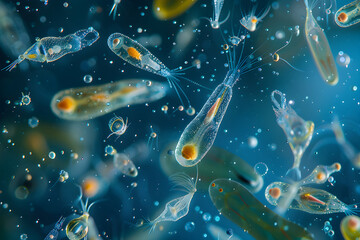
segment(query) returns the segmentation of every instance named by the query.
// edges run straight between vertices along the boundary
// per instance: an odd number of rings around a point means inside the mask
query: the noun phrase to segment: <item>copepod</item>
[[[199,163],[203,158],[212,146],[216,138],[219,128],[231,99],[233,92],[232,88],[239,79],[241,75],[254,69],[252,65],[262,60],[262,58],[257,58],[253,59],[253,54],[256,50],[250,55],[243,59],[240,57],[237,63],[234,56],[235,52],[230,51],[235,47],[225,44],[224,48],[229,55],[228,60],[229,70],[225,78],[221,84],[219,84],[205,103],[200,111],[196,116],[186,127],[181,135],[175,150],[175,157],[179,164],[185,167],[191,167]],[[250,65],[247,61],[252,58]],[[245,40],[241,43],[244,44]]]
[[[52,62],[57,60],[67,54],[76,52],[81,50],[86,47],[90,46],[94,43],[99,39],[99,34],[94,28],[90,27],[88,29],[84,29],[68,35],[64,37],[53,37],[37,38],[35,43],[22,54],[12,63],[6,67],[1,70],[11,71],[16,65],[20,63],[26,59],[37,62]]]
[[[166,78],[171,88],[175,88],[174,89],[180,100],[182,105],[184,105],[183,101],[180,95],[182,94],[186,100],[189,106],[191,106],[188,98],[186,94],[179,84],[181,78],[182,79],[188,81],[196,85],[201,87],[206,88],[195,82],[189,79],[184,77],[182,71],[192,67],[184,68],[180,67],[176,69],[171,70],[166,66],[156,57],[147,49],[136,41],[123,34],[119,33],[112,33],[108,38],[107,43],[109,48],[119,57],[130,64],[138,68]]]

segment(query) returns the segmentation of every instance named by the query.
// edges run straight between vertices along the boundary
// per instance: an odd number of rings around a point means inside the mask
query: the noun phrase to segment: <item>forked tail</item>
[[[0,70],[2,71],[5,70],[5,71],[9,71],[9,72],[14,68],[15,68],[17,64],[21,63],[25,58],[20,56],[19,55],[18,59],[13,62],[4,68]]]

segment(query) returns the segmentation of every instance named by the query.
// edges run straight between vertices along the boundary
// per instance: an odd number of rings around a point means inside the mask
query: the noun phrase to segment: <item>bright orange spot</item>
[[[213,184],[210,186],[215,187],[215,183],[211,183]]]
[[[191,144],[187,144],[182,148],[182,152],[181,153],[183,157],[187,160],[195,160],[197,158],[198,154],[197,147],[195,145]]]
[[[274,199],[278,199],[280,197],[281,193],[281,192],[280,188],[276,187],[274,188],[269,189],[269,193],[271,197],[272,196]]]
[[[348,19],[348,15],[345,13],[343,12],[339,14],[338,17],[338,21],[342,23],[346,22]]]
[[[97,94],[96,94],[90,97],[92,100],[96,101],[107,102],[108,100],[108,95],[101,93]]]
[[[127,54],[128,53],[130,57],[135,58],[137,60],[141,61],[142,56],[140,52],[134,48],[133,47],[129,47],[127,50]]]
[[[324,180],[326,176],[324,172],[319,172],[316,176],[317,179],[320,180]]]
[[[86,197],[90,198],[94,196],[98,193],[99,187],[99,183],[97,179],[92,177],[88,177],[83,181],[82,188],[83,192]]]
[[[253,23],[257,23],[257,18],[252,18],[251,21]]]
[[[223,189],[221,188],[220,187],[219,192],[223,192]]]
[[[76,102],[75,101],[72,97],[68,96],[65,96],[65,97],[61,99],[59,103],[57,104],[57,108],[65,112],[73,112],[76,106]]]
[[[356,231],[358,227],[359,223],[359,221],[355,218],[357,217],[350,217],[350,219],[348,221],[348,228],[353,231]]]
[[[135,91],[137,88],[132,86],[129,86],[125,87],[118,91],[120,92],[118,93],[125,94]]]
[[[26,56],[31,59],[35,59],[37,56],[37,54],[31,54]]]
[[[342,164],[338,163],[333,164],[335,165],[335,169],[338,171],[342,170],[341,169],[341,165]]]

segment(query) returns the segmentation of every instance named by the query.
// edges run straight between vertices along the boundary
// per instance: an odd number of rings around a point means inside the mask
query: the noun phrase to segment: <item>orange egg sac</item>
[[[183,157],[187,160],[194,160],[196,159],[198,154],[195,145],[191,144],[186,144],[188,145],[185,145],[182,149],[181,153]]]
[[[65,96],[65,97],[61,99],[59,103],[57,104],[57,108],[65,112],[73,112],[75,108],[76,104],[75,100],[71,97],[69,96]]]
[[[129,55],[131,57],[137,60],[141,61],[142,56],[140,52],[134,48],[133,47],[129,47],[127,50],[127,52]]]

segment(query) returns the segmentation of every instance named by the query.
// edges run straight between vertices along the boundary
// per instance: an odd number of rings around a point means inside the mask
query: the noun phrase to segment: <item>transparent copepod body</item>
[[[74,88],[63,90],[54,95],[51,102],[51,109],[59,118],[70,120],[89,120],[104,115],[122,107],[130,105],[152,102],[163,98],[166,94],[168,88],[167,84],[152,81],[151,87],[146,85],[147,80],[135,79],[129,79],[96,86],[90,86],[78,88]]]
[[[79,51],[88,46],[90,46],[99,39],[99,33],[91,27],[87,28],[68,35],[64,37],[45,37],[40,39],[38,38],[34,44],[29,48],[12,63],[4,69],[11,71],[15,66],[21,62],[26,59],[37,62],[52,62],[62,57],[67,54],[72,53]]]
[[[138,171],[135,165],[129,158],[127,155],[121,153],[117,153],[115,154],[114,155],[113,162],[115,167],[124,174],[128,176],[135,177],[138,175]]]
[[[107,42],[108,46],[114,53],[125,61],[133,65],[134,66],[158,75],[166,77],[167,74],[170,74],[170,70],[156,57],[148,50],[136,41],[120,33],[112,33],[108,38]]]
[[[335,85],[338,83],[339,79],[338,73],[333,55],[328,41],[326,36],[324,32],[314,18],[308,6],[307,8],[307,14],[305,24],[305,33],[308,44],[318,69],[324,81],[330,85]],[[305,0],[306,3],[309,0]]]
[[[339,27],[347,27],[351,26],[360,22],[360,0],[356,0],[344,6],[340,8],[339,8],[335,14],[335,21]]]
[[[88,218],[89,220],[89,215],[88,213],[84,213],[83,215],[70,221],[67,226],[66,229],[66,233],[67,237],[71,240],[80,240],[87,236],[87,234],[89,229],[89,225]]]
[[[258,200],[245,188],[238,182],[226,179],[216,179],[209,185],[209,194],[212,202],[221,214],[242,228],[254,237],[254,239],[265,240],[280,240],[293,239],[300,240],[313,239],[310,233],[298,225],[285,219],[268,208]]]
[[[278,125],[282,128],[284,132],[287,137],[288,142],[292,150],[294,157],[294,163],[292,168],[295,172],[298,181],[301,176],[299,168],[302,156],[309,144],[312,138],[314,130],[314,123],[311,121],[305,121],[300,117],[297,114],[286,101],[285,94],[277,90],[272,92],[271,97],[275,107],[273,107],[277,120]],[[280,103],[275,99],[275,94],[280,95]]]
[[[191,167],[199,163],[212,146],[214,142],[220,125],[232,97],[232,86],[222,83],[215,89],[198,114],[187,126],[183,132],[177,145],[175,151],[175,157],[179,164],[185,167]]]
[[[299,210],[313,214],[326,214],[344,212],[346,213],[351,212],[356,209],[356,205],[348,205],[342,202],[335,196],[324,190],[307,187],[299,186],[297,192],[295,196],[289,204],[289,208]],[[268,202],[273,205],[277,206],[280,202],[289,197],[290,188],[292,185],[287,183],[279,182],[274,182],[267,187],[265,191],[265,196]]]

